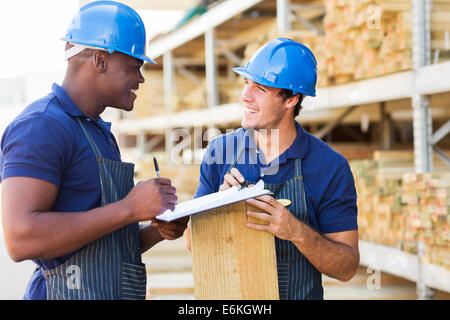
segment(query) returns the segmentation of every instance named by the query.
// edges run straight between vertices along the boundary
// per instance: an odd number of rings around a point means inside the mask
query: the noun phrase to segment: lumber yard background
[[[318,97],[305,99],[304,107],[297,119],[307,131],[322,139],[348,159],[354,175],[358,196],[358,217],[361,263],[358,273],[350,282],[342,283],[324,276],[325,299],[450,299],[450,293],[450,55],[450,0],[224,0],[220,1],[172,0],[161,1],[128,0],[122,1],[138,11],[146,24],[148,41],[147,53],[157,64],[144,64],[143,71],[146,82],[141,86],[132,113],[109,109],[101,117],[113,123],[112,131],[118,138],[123,160],[136,163],[136,181],[155,176],[152,160],[155,155],[160,163],[162,176],[169,177],[177,188],[179,201],[191,199],[197,184],[200,164],[208,141],[219,134],[239,127],[242,114],[240,95],[243,83],[231,69],[247,62],[258,47],[276,37],[288,37],[305,44],[314,52],[318,62]],[[1,37],[3,41],[0,63],[0,132],[29,103],[50,91],[52,82],[61,82],[65,70],[64,45],[60,38],[77,8],[91,1],[41,1],[5,1],[0,4]],[[143,256],[148,269],[148,299],[193,299],[192,259],[183,238],[161,243]],[[31,262],[13,263],[7,255],[2,238],[0,248],[0,299],[20,299],[34,267]],[[20,29],[24,18],[28,22]]]

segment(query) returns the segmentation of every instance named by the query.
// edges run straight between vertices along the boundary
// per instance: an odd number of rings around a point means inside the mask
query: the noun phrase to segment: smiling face
[[[244,129],[253,129],[257,130],[262,129],[276,129],[280,127],[287,117],[292,121],[292,116],[289,110],[292,103],[289,99],[285,100],[279,95],[280,90],[279,88],[269,87],[259,84],[249,79],[244,79],[244,88],[241,95],[241,99],[243,103],[244,111],[244,116],[241,124]]]
[[[108,56],[108,67],[105,72],[103,77],[104,83],[104,92],[106,99],[106,104],[109,106],[127,111],[131,111],[134,106],[134,102],[136,98],[136,92],[139,88],[139,84],[144,82],[145,80],[141,72],[141,68],[143,64],[142,60],[120,53],[116,52]]]

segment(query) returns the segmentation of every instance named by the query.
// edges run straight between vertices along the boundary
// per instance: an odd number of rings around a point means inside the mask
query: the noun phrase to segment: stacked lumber
[[[401,197],[407,228],[405,229],[403,249],[414,253],[417,252],[417,241],[422,241],[425,245],[425,249],[424,256],[421,257],[423,262],[442,266],[450,271],[450,173],[446,173],[431,173],[425,174],[405,173],[403,178],[401,192]]]
[[[307,45],[314,53],[318,62],[318,86],[321,87],[370,78],[412,69],[412,25],[411,0],[325,0],[325,16],[323,20],[324,36],[320,35],[311,30],[296,30],[283,34],[277,34],[276,29],[270,31],[268,35],[260,37],[248,45],[244,54],[244,62],[248,61],[253,53],[263,44],[276,37],[288,37]],[[450,42],[450,0],[434,0],[431,17],[431,47],[433,55],[437,49],[440,53],[440,62],[449,58]]]
[[[450,171],[444,169],[441,163],[436,161],[437,172],[422,174],[414,173],[414,159],[413,152],[405,151],[375,151],[373,159],[349,161],[354,176],[358,197],[358,222],[360,239],[372,242],[395,247],[411,253],[417,253],[417,242],[422,241],[425,245],[425,251],[422,261],[438,265],[450,270]]]
[[[373,197],[376,191],[375,182],[375,162],[369,158],[365,160],[354,160],[349,162],[352,172],[353,172],[357,194],[358,219],[359,239],[374,242],[379,242],[380,237],[375,226],[375,215],[376,211],[374,206]]]
[[[136,118],[142,118],[160,115],[166,112],[164,102],[164,97],[163,76],[162,71],[158,70],[144,70],[143,75],[145,79],[144,83],[140,84],[139,89],[137,93],[137,97],[134,104],[133,114],[132,116]]]
[[[207,107],[207,91],[206,82],[203,76],[202,84],[190,89],[189,91],[182,95],[178,94],[178,99],[176,105],[176,110],[179,111],[191,109],[199,109]],[[240,96],[243,86],[243,81],[238,81],[234,78],[222,77],[218,77],[217,81],[219,105],[231,103],[240,101]]]
[[[205,77],[204,72],[196,71],[198,72],[190,71],[192,75],[194,75],[197,81],[193,81],[187,78],[181,74],[175,71],[175,76],[174,74],[175,81],[174,88],[175,92],[172,101],[173,104],[172,109],[173,111],[192,110],[197,110],[206,107],[206,92]],[[200,86],[198,82],[203,83]]]
[[[178,79],[176,89],[177,93],[174,99],[174,111],[189,110],[207,108],[207,92],[206,85],[205,81],[202,81],[202,84],[189,88],[192,84],[186,82],[190,82],[182,79]],[[188,90],[185,89],[190,88]]]
[[[171,110],[166,110],[164,99],[165,95],[164,88],[163,74],[162,70],[143,70],[145,81],[140,87],[138,91],[134,109],[134,117],[139,118],[155,116],[174,111],[180,111],[190,109],[199,109],[206,106],[206,90],[205,86],[200,86],[196,83],[184,77],[179,73],[175,73],[174,80],[174,85],[175,91],[171,98],[172,103]],[[199,73],[195,75],[199,80],[204,82],[204,75]]]
[[[236,80],[235,78],[220,77],[218,80],[219,96],[219,104],[226,104],[235,102],[239,102],[243,87],[243,81]]]
[[[387,1],[357,1],[325,0],[326,14],[324,19],[325,39],[325,62],[328,68],[328,84],[338,84],[360,79],[368,78],[411,68],[412,64],[411,52],[394,41],[398,39],[395,15],[389,14],[385,7],[382,12],[378,3]]]
[[[164,98],[164,91],[163,72],[160,70],[145,70],[143,74],[146,80],[140,87],[138,92],[132,117],[139,118],[155,116],[170,112],[165,109]],[[195,110],[201,109],[207,107],[207,90],[204,72],[191,72],[197,79],[197,83],[176,72],[174,85],[175,91],[172,96],[172,111]],[[241,82],[231,78],[223,77],[218,77],[219,104],[224,104],[239,101],[242,86]]]
[[[350,161],[355,180],[355,185],[357,192],[358,220],[360,239],[368,241],[396,247],[400,247],[403,236],[402,234],[405,224],[405,220],[402,214],[399,193],[402,174],[406,171],[400,167],[398,170],[386,172],[387,167],[374,160],[360,160]]]
[[[192,199],[197,187],[200,173],[200,167],[198,164],[194,164],[174,166],[167,165],[162,154],[158,155],[158,159],[161,177],[169,178],[173,184],[177,189],[178,203]],[[139,169],[139,174],[136,181],[149,179],[155,177],[155,170],[152,158],[149,158],[148,161],[138,161],[136,164]]]
[[[266,32],[260,32],[244,49],[243,65],[247,62],[260,46],[277,37],[288,37],[305,44],[313,51],[318,62],[318,87],[323,87],[412,69],[412,27],[411,0],[324,0],[325,14],[323,21],[323,34],[315,30],[301,29],[301,24],[292,24],[297,29],[283,34],[278,34],[275,22],[265,25]],[[191,72],[198,80],[188,79],[176,71],[175,76],[175,91],[172,101],[172,111],[177,111],[206,108],[206,85],[204,72]],[[146,83],[142,84],[135,105],[135,117],[145,117],[157,115],[165,112],[162,70],[145,70]],[[441,61],[450,58],[450,0],[434,0],[431,15],[431,46],[433,55],[439,49]],[[236,79],[220,77],[218,81],[219,104],[239,101],[241,85]],[[317,26],[319,19],[316,13],[313,24]]]
[[[325,60],[328,67],[328,81],[330,85],[379,76],[410,69],[412,68],[412,37],[411,0],[325,0],[326,14],[324,19],[325,37]],[[431,50],[450,50],[445,40],[450,29],[450,2],[446,0],[436,0],[433,5],[431,19]]]

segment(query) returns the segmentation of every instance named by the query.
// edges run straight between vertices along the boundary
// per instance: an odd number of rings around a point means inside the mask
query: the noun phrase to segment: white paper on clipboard
[[[264,182],[261,180],[253,186],[239,189],[238,187],[234,186],[228,189],[183,202],[175,206],[175,210],[167,210],[162,214],[157,216],[156,219],[168,222],[190,215],[207,210],[230,204],[271,193],[271,191],[264,189]]]

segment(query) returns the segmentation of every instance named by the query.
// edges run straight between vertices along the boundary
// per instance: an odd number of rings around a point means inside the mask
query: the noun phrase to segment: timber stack
[[[275,25],[269,35],[249,44],[245,52],[244,61],[248,61],[255,50],[269,39],[279,36],[288,37],[307,45],[314,53],[318,61],[318,86],[322,87],[386,75],[393,73],[412,69],[412,9],[410,0],[324,0],[325,14],[323,21],[323,33],[312,30],[296,30],[283,34],[277,34]],[[435,0],[432,7],[431,20],[431,48],[433,56],[439,57],[437,61],[441,62],[450,59],[450,42],[449,38],[450,26],[450,0]]]
[[[421,260],[425,262],[443,267],[450,271],[450,172],[437,162],[437,172],[421,174],[414,173],[413,152],[404,151],[375,151],[373,159],[357,160],[349,162],[354,175],[358,198],[358,222],[360,239],[372,242],[395,247],[414,254],[418,253],[417,243],[421,240],[425,245],[425,253]]]

